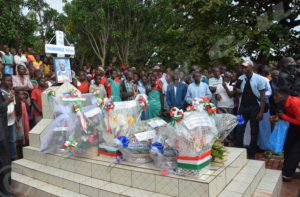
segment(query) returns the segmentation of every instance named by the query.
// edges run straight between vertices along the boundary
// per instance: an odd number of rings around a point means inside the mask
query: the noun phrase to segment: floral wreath
[[[67,150],[72,151],[78,148],[78,142],[76,142],[76,141],[72,139],[72,140],[67,141],[63,144],[61,146],[62,149],[66,149]]]
[[[103,109],[107,111],[112,110],[113,110],[115,106],[113,101],[112,100],[107,98],[103,99],[101,99],[99,98],[97,102],[97,104],[103,111]]]
[[[178,123],[181,122],[183,120],[184,114],[183,110],[176,108],[178,107],[173,107],[170,111],[170,116],[172,120],[171,124],[174,126],[176,121]]]
[[[149,107],[149,103],[147,98],[146,98],[142,95],[140,95],[138,99],[139,106],[144,110],[148,108]]]
[[[209,115],[216,114],[217,110],[216,106],[212,103],[210,102],[210,98],[206,97],[202,97],[204,98],[199,99],[201,98],[196,98],[193,100],[193,104],[194,108],[196,106],[203,105],[203,109],[206,110]]]

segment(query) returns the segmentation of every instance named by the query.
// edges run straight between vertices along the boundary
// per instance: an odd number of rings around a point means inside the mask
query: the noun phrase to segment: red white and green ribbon
[[[139,95],[138,97],[138,101],[139,105],[142,109],[142,110],[146,110],[149,106],[149,103],[147,98],[143,95]]]
[[[86,118],[85,118],[83,113],[82,112],[82,105],[78,103],[73,103],[72,108],[73,112],[76,113],[77,116],[79,117],[81,125],[85,133],[87,133],[86,129],[87,127]]]
[[[78,142],[76,142],[76,141],[72,139],[73,140],[65,141],[65,143],[61,145],[61,148],[64,149],[71,151],[73,151],[78,148]]]
[[[205,109],[209,115],[216,114],[217,110],[216,106],[212,103],[208,103],[204,104]]]
[[[108,110],[113,110],[115,106],[112,100],[107,98],[103,99],[99,98],[97,100],[97,105],[103,110],[110,111]]]
[[[122,155],[120,151],[114,147],[110,147],[105,145],[101,145],[100,143],[99,148],[99,153],[100,155],[104,155],[110,157],[117,157]]]
[[[200,170],[210,165],[211,161],[211,151],[208,151],[203,154],[199,156],[195,157],[185,156],[177,156],[177,168],[180,168],[190,170]]]
[[[56,95],[54,90],[50,89],[49,89],[45,91],[46,96],[48,101],[50,102],[50,100],[52,97],[56,97],[54,96]]]
[[[78,97],[79,95],[79,94],[78,90],[74,89],[73,89],[69,91],[70,96],[74,97]]]
[[[178,123],[182,121],[184,116],[184,114],[183,110],[176,108],[178,107],[174,107],[170,110],[171,124],[173,126],[175,126],[176,121]]]
[[[79,93],[78,90],[74,89],[73,89],[68,92],[64,94],[65,95],[61,97],[61,101],[66,102],[87,102],[87,99],[83,97],[79,97]]]
[[[149,103],[146,95],[140,94],[141,95],[137,95],[136,100],[141,109],[137,118],[137,122],[139,121],[141,116],[142,116],[143,111],[144,111],[149,107]]]
[[[113,101],[111,99],[105,98],[104,99],[98,98],[97,100],[97,104],[100,109],[103,110],[107,111],[107,127],[108,133],[112,133],[112,130],[110,126],[110,111],[114,109],[115,106]]]

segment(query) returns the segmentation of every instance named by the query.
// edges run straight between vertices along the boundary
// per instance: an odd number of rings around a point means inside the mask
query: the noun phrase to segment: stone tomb
[[[224,163],[213,163],[209,172],[199,178],[185,177],[173,175],[161,176],[161,170],[155,167],[152,163],[142,164],[134,164],[125,161],[119,164],[114,164],[112,159],[101,155],[92,159],[88,159],[56,154],[45,154],[40,152],[40,140],[47,130],[48,125],[53,121],[53,117],[51,109],[47,100],[46,95],[43,95],[43,103],[44,119],[32,129],[29,136],[30,140],[30,146],[24,148],[24,159],[14,161],[12,165],[12,183],[14,191],[21,196],[36,197],[83,197],[87,196],[94,197],[165,197],[169,196],[190,197],[249,197],[254,196],[259,197],[280,196],[281,186],[281,171],[265,169],[265,163],[262,161],[248,160],[246,156],[246,150],[238,148],[227,148],[228,153],[225,159]],[[56,93],[69,91],[75,87],[67,83],[59,87],[52,88]]]

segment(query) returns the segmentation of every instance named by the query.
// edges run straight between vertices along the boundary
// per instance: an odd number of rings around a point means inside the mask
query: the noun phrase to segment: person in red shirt
[[[274,96],[274,100],[277,105],[284,109],[277,114],[279,118],[286,121],[290,123],[290,125],[286,139],[285,143],[284,152],[284,162],[282,172],[283,181],[287,182],[291,181],[294,175],[295,175],[296,169],[300,161],[300,97],[289,96],[290,91],[287,89],[280,89],[275,92]]]
[[[96,76],[100,76],[101,78],[100,84],[104,86],[106,90],[108,98],[109,97],[111,96],[111,86],[107,79],[105,75],[105,70],[100,66],[99,65],[96,69]]]
[[[79,79],[79,83],[76,84],[78,84],[77,87],[80,92],[86,94],[84,93],[89,93],[89,83],[87,79],[86,73],[84,71],[80,71],[79,74],[78,78],[79,77],[78,81]]]
[[[34,121],[36,125],[42,118],[42,95],[43,91],[47,88],[47,84],[44,78],[40,78],[38,81],[38,86],[36,86],[32,92],[31,96],[33,108],[34,110]]]

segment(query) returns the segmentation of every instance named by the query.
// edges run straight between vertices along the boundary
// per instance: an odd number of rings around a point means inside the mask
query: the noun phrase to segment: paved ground
[[[295,179],[288,183],[283,183],[281,194],[281,197],[300,197],[300,170],[298,170],[296,174]],[[263,154],[260,153],[256,155],[256,159],[258,160],[262,160],[266,161],[266,168],[272,169],[281,170],[283,162],[283,161],[282,157],[278,156],[274,156],[269,159],[265,159],[263,155]]]

